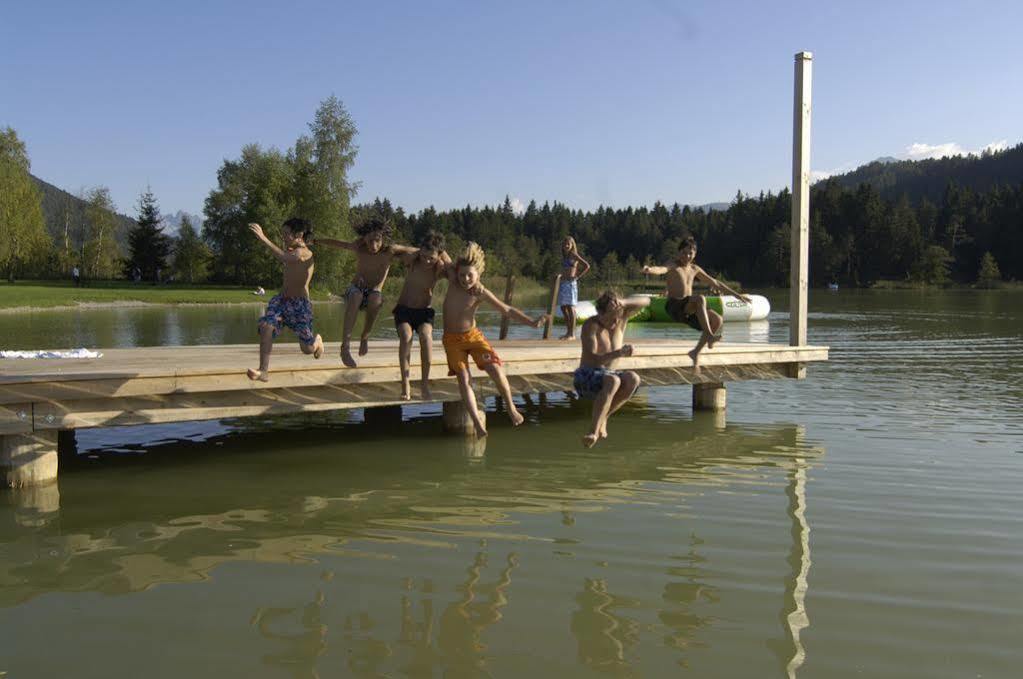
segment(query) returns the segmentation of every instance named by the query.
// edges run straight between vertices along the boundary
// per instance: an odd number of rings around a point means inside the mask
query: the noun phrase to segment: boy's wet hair
[[[445,244],[445,239],[444,235],[434,230],[430,230],[420,238],[419,245],[420,250],[439,252],[443,251]]]
[[[313,235],[313,230],[310,222],[304,218],[293,217],[284,222],[283,227],[296,236],[300,236],[304,241],[309,239]]]
[[[696,240],[693,236],[689,235],[683,238],[679,246],[679,251],[680,251],[691,245],[695,249],[697,249],[697,245]]]
[[[381,233],[385,240],[391,236],[393,228],[389,220],[379,215],[371,215],[359,223],[355,228],[356,233],[361,239],[372,233],[378,231]]]
[[[465,245],[456,262],[456,268],[460,267],[464,265],[475,267],[478,273],[482,276],[485,269],[485,252],[476,242],[470,241]]]
[[[602,313],[606,312],[610,305],[616,302],[620,304],[622,303],[622,297],[615,289],[609,289],[604,291],[596,301],[594,305],[598,313],[602,314]]]

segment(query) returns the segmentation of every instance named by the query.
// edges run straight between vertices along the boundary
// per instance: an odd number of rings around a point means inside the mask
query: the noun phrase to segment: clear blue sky
[[[305,130],[319,101],[333,93],[342,99],[358,124],[360,153],[352,175],[364,184],[357,201],[384,195],[408,209],[495,203],[507,194],[517,199],[559,200],[576,207],[729,200],[738,189],[753,193],[789,184],[793,53],[805,49],[814,52],[813,168],[820,171],[847,169],[885,154],[907,158],[911,144],[953,144],[970,151],[1004,139],[1013,145],[1023,139],[1023,4],[1016,2],[695,3],[676,0],[601,2],[95,2],[9,3],[1,22],[0,125],[12,125],[28,144],[35,174],[73,192],[84,186],[108,185],[120,210],[131,214],[139,192],[150,183],[164,211],[200,212],[221,163],[250,141],[286,149]]]

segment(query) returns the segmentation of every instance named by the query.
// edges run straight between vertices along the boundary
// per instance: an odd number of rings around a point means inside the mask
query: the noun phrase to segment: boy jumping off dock
[[[356,255],[356,272],[344,295],[346,305],[340,354],[343,364],[348,367],[357,367],[350,348],[352,334],[359,310],[364,310],[365,314],[358,354],[363,357],[368,351],[368,339],[383,303],[382,289],[394,258],[416,252],[413,248],[388,243],[392,228],[389,222],[380,216],[373,215],[355,228],[358,237],[353,241],[345,241],[321,238],[315,244],[353,251]]]
[[[651,303],[648,297],[622,299],[615,291],[607,290],[595,301],[596,315],[583,322],[581,333],[582,354],[579,367],[573,375],[574,389],[581,397],[594,399],[591,431],[582,437],[583,445],[588,448],[607,436],[607,422],[611,414],[618,410],[629,400],[639,387],[640,377],[634,371],[619,371],[612,368],[617,358],[633,356],[633,347],[624,343],[624,334],[628,318]]]
[[[666,312],[675,322],[684,323],[701,332],[700,338],[695,348],[688,352],[693,361],[694,369],[699,370],[699,355],[705,344],[710,350],[721,338],[722,317],[713,310],[708,310],[705,297],[692,292],[694,280],[699,280],[714,289],[721,289],[733,295],[747,304],[752,302],[749,298],[710,276],[701,268],[695,264],[697,248],[695,238],[688,236],[680,243],[680,251],[676,260],[663,266],[644,266],[643,274],[666,275],[667,295]]]
[[[292,218],[283,224],[283,250],[267,238],[259,224],[249,224],[249,228],[273,253],[284,266],[282,291],[270,300],[263,316],[259,319],[260,357],[258,369],[247,369],[247,375],[252,380],[267,382],[269,378],[269,362],[274,340],[283,323],[298,335],[301,351],[318,359],[322,356],[324,346],[321,336],[312,332],[312,308],[309,296],[309,285],[314,269],[313,254],[305,242],[312,236],[312,230],[306,219]]]
[[[429,378],[432,358],[433,327],[435,312],[431,305],[436,282],[445,272],[451,261],[444,249],[444,237],[431,229],[420,241],[418,250],[402,257],[406,270],[404,284],[393,312],[396,329],[399,337],[399,358],[402,380],[401,400],[411,400],[410,369],[411,349],[414,333],[419,336],[421,368],[421,399],[430,400]]]
[[[455,262],[447,268],[449,283],[443,306],[444,326],[443,343],[449,368],[449,375],[457,376],[459,390],[464,404],[474,424],[477,436],[482,437],[488,434],[480,417],[471,381],[468,360],[471,356],[479,369],[483,370],[493,379],[504,402],[513,426],[519,425],[525,420],[513,402],[510,386],[501,366],[501,360],[480,330],[476,327],[475,314],[480,304],[484,301],[523,324],[539,328],[547,318],[545,314],[533,320],[519,310],[504,303],[480,283],[480,278],[485,269],[485,253],[477,243],[469,242]]]

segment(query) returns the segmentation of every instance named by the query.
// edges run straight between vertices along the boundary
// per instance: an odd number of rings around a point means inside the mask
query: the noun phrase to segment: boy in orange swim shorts
[[[475,323],[475,313],[482,301],[486,301],[507,316],[532,327],[541,327],[547,315],[532,319],[519,310],[504,303],[480,283],[480,278],[485,269],[485,253],[475,242],[469,242],[457,260],[447,268],[449,284],[443,307],[444,325],[443,344],[446,354],[450,374],[458,377],[459,388],[463,401],[474,424],[477,436],[487,436],[487,431],[479,415],[468,362],[470,356],[478,368],[485,371],[494,381],[505,403],[513,426],[517,426],[525,420],[513,402],[509,383],[501,367],[501,360]]]

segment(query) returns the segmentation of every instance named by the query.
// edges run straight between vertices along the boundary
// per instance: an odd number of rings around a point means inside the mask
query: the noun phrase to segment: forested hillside
[[[88,202],[37,177],[32,176],[40,195],[42,208],[47,230],[54,242],[60,244],[64,243],[65,235],[69,237],[72,250],[82,247],[87,230],[84,226],[87,220]],[[127,239],[127,234],[135,224],[134,219],[115,212],[114,217],[116,226],[115,239],[123,247]]]

